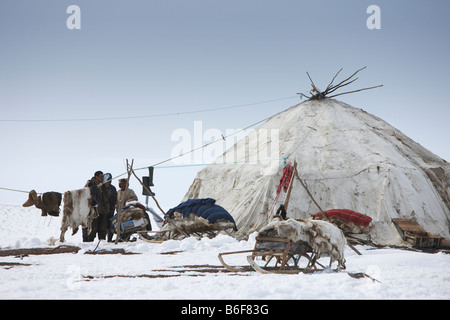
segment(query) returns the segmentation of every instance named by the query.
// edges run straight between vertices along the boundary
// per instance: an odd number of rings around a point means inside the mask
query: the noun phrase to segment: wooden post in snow
[[[297,170],[294,171],[294,172],[296,176],[306,191],[307,193],[318,208],[322,214],[322,215],[326,221],[330,222],[328,218],[325,214],[324,212],[314,198],[305,185],[302,180],[299,176],[297,172]],[[359,255],[362,255],[356,248],[347,241],[347,245],[355,252]]]
[[[297,178],[300,182],[303,187],[304,188],[311,199],[318,208],[326,220],[328,220],[328,217],[326,217],[322,209],[311,194],[302,180],[299,176],[297,170],[295,170],[295,174]]]

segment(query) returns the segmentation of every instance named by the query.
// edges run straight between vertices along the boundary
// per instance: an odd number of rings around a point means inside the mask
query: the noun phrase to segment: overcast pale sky
[[[178,128],[192,133],[192,147],[195,140],[205,144],[204,137],[194,137],[196,121],[201,121],[201,132],[211,129],[222,131],[243,128],[300,102],[296,93],[310,91],[307,70],[317,85],[323,89],[341,67],[342,78],[367,65],[348,90],[383,84],[382,88],[338,97],[343,101],[380,117],[445,160],[449,161],[450,111],[446,94],[450,83],[449,0],[419,1],[394,0],[386,1],[348,0],[344,1],[254,0],[224,1],[190,0],[72,1],[52,0],[1,0],[0,5],[0,144],[1,151],[0,187],[41,192],[70,190],[82,187],[95,171],[111,172],[115,176],[125,172],[125,159],[134,159],[135,168],[146,167],[170,158],[177,143],[170,138]],[[200,167],[156,168],[154,192],[166,211],[180,202]],[[27,194],[0,190],[0,204],[23,204]],[[366,22],[371,15],[366,12],[369,5],[379,5],[381,29],[368,30]],[[70,30],[66,23],[72,14],[65,12],[70,5],[80,6],[81,29]],[[240,107],[197,113],[186,112],[232,106]],[[132,188],[141,193],[141,186],[133,181]],[[138,175],[147,175],[142,169]]]

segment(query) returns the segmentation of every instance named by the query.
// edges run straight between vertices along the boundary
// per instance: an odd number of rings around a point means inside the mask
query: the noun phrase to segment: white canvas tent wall
[[[256,134],[250,135],[228,150],[212,164],[206,167],[198,173],[185,198],[215,197],[218,204],[227,209],[235,219],[239,229],[237,236],[245,236],[267,224],[269,211],[274,201],[285,158],[292,162],[297,161],[299,174],[322,209],[345,208],[366,214],[373,219],[372,241],[379,244],[392,245],[402,245],[400,235],[392,222],[392,218],[416,218],[419,224],[428,232],[448,238],[450,221],[450,165],[382,120],[362,110],[333,99],[306,101],[275,115],[255,129]],[[319,211],[299,182],[295,180],[289,204],[288,217],[305,218]],[[281,194],[280,203],[285,200]],[[255,135],[260,139],[255,142]]]

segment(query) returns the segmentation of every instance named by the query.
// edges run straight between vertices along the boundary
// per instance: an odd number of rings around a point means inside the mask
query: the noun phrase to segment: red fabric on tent
[[[333,209],[325,211],[324,212],[325,216],[328,218],[334,217],[338,217],[343,219],[354,223],[359,225],[368,226],[372,220],[373,219],[368,216],[348,209]],[[323,217],[322,212],[319,212],[311,216],[314,218],[319,218]]]
[[[279,184],[277,188],[277,195],[279,195],[282,189],[286,192],[289,187],[290,182],[292,177],[294,168],[289,161],[288,163],[283,169],[283,173]]]

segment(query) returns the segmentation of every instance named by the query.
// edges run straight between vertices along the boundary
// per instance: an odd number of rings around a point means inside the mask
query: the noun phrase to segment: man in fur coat
[[[127,179],[120,179],[119,182],[119,188],[120,188],[117,194],[117,202],[116,209],[118,213],[126,204],[128,202],[134,201],[138,201],[138,197],[137,196],[133,190],[129,188],[127,188],[127,183],[128,183]]]
[[[104,176],[104,185],[105,185],[109,201],[109,212],[107,215],[107,234],[108,242],[112,242],[113,232],[111,228],[111,221],[113,217],[115,212],[115,208],[117,201],[117,191],[114,185],[111,184],[112,176],[110,173],[105,173]]]
[[[144,215],[148,222],[147,227],[146,225],[146,230],[152,230],[152,229],[149,216],[146,210],[145,206],[138,202],[138,198],[136,194],[132,189],[128,188],[128,183],[127,179],[120,179],[119,182],[119,188],[120,188],[117,193],[117,202],[116,209],[118,213],[122,208],[126,206],[128,202],[136,202],[135,206],[141,209]]]
[[[99,240],[105,240],[107,232],[107,216],[109,213],[109,199],[106,187],[103,183],[104,176],[102,171],[96,171],[93,178],[87,182],[85,186],[90,188],[93,200],[93,206],[96,211],[98,216],[92,222],[92,229],[91,233],[87,235],[87,229],[86,232],[83,228],[83,241],[92,242],[98,233]]]

